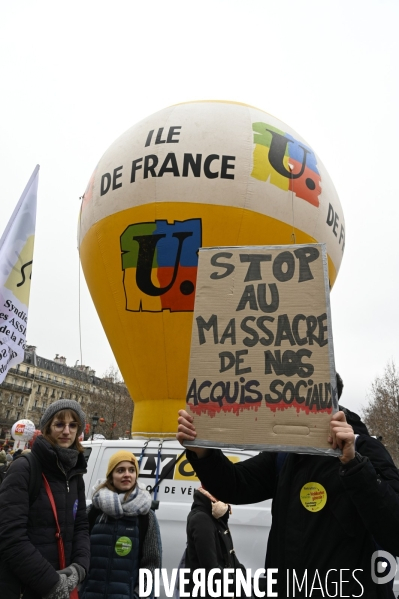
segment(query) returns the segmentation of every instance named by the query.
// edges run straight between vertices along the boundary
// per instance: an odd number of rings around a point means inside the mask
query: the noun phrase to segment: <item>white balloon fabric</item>
[[[14,423],[11,430],[11,435],[14,440],[28,441],[32,438],[35,431],[35,426],[33,422],[27,419],[23,419]]]

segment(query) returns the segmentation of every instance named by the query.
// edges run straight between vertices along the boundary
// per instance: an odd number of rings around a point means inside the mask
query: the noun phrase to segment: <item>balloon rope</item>
[[[80,355],[80,359],[81,367],[83,367],[82,348],[82,342],[81,319],[81,269],[80,252],[81,238],[82,216],[82,211],[84,195],[80,198],[81,202],[79,217],[79,229],[78,252],[78,321],[79,337]]]
[[[293,244],[296,244],[296,238],[294,224],[294,202],[293,181],[293,165],[289,163],[288,164],[291,175],[291,198],[292,218],[292,229],[291,240]]]

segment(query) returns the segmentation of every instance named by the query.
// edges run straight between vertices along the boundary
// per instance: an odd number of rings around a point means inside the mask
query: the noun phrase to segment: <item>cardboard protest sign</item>
[[[338,408],[330,313],[327,257],[324,243],[307,245],[200,248],[192,337],[186,408],[193,417],[197,432],[197,440],[186,445],[217,447],[236,447],[316,453],[336,453],[327,442],[330,417]]]

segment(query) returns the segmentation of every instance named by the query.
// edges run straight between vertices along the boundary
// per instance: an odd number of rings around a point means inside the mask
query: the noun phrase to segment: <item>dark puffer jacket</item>
[[[118,519],[108,515],[99,508],[92,505],[89,511],[89,523],[92,528],[90,533],[91,547],[91,558],[89,572],[83,584],[79,595],[81,599],[139,599],[139,569],[149,570],[154,578],[154,573],[162,567],[162,549],[159,526],[155,513],[151,509],[146,513],[144,508],[136,515],[125,514]],[[148,598],[154,599],[154,585]],[[118,494],[114,493],[114,503],[118,502]],[[112,511],[112,507],[109,503],[107,507]]]
[[[59,577],[55,570],[60,569],[56,539],[56,530],[54,516],[43,483],[36,501],[29,507],[29,488],[30,468],[27,460],[20,457],[10,468],[5,479],[0,488],[0,597],[10,599],[19,596],[19,588],[24,589],[23,595],[24,599],[38,599],[47,594],[57,584]],[[65,550],[66,566],[74,562],[89,570],[90,548],[83,479],[81,475],[87,470],[83,454],[79,454],[77,464],[66,475],[60,467],[55,449],[42,437],[38,437],[33,446],[32,451],[40,462],[43,471],[49,483],[54,497]]]
[[[148,516],[137,516],[129,518],[115,519],[108,517],[107,522],[101,522],[99,517],[91,533],[91,539],[92,553],[90,567],[90,576],[85,583],[80,595],[84,599],[102,599],[106,597],[118,597],[118,599],[129,599],[134,597],[134,590],[138,581],[139,567],[139,532],[138,518],[148,518]]]

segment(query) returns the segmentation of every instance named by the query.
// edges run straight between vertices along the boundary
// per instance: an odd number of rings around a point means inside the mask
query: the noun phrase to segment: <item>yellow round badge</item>
[[[300,492],[300,499],[302,504],[308,511],[315,512],[319,511],[325,507],[327,500],[327,493],[324,487],[319,483],[313,482],[309,482],[303,486]]]

